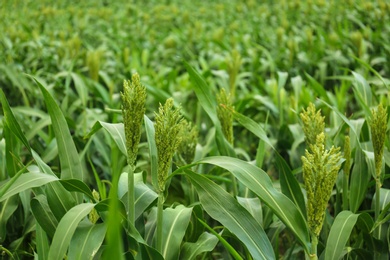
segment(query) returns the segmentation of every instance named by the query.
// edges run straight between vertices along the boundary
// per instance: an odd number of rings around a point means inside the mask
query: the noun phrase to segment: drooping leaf
[[[229,194],[219,186],[210,180],[203,176],[190,171],[186,171],[186,175],[189,177],[191,182],[195,187],[198,193],[200,201],[204,209],[210,216],[218,221],[238,237],[246,247],[254,259],[275,259],[275,257],[272,246],[260,224],[252,217],[248,211],[244,208]]]
[[[126,144],[125,139],[124,124],[122,123],[113,124],[107,123],[100,121],[97,122],[110,134],[110,135],[113,139],[117,145],[119,149],[123,154],[127,156]]]
[[[13,183],[5,192],[0,198],[0,202],[1,202],[12,196],[28,189],[41,186],[51,182],[59,180],[56,177],[42,173],[36,173],[28,172],[18,176],[14,176],[15,180],[11,178],[8,182],[13,181]],[[7,181],[6,183],[1,186],[0,189],[1,191],[7,185]]]
[[[49,251],[48,258],[54,260],[62,260],[67,250],[73,235],[80,221],[86,216],[87,216],[95,205],[91,203],[84,203],[75,206],[66,213],[60,221],[58,225],[51,244]]]
[[[343,251],[346,244],[350,237],[351,232],[357,221],[359,214],[355,214],[349,211],[341,211],[336,217],[330,230],[330,231],[325,249],[325,255],[324,259],[329,260],[340,259],[343,255]]]
[[[219,156],[202,159],[195,164],[204,163],[212,164],[224,168],[230,172],[241,182],[258,196],[280,219],[295,235],[307,252],[309,252],[309,233],[306,221],[302,213],[294,203],[283,194],[276,190],[273,186],[272,182],[269,177],[264,171],[257,167],[244,161],[235,158]]]
[[[92,200],[92,201],[96,201],[95,200],[90,189],[89,188],[85,183],[79,180],[75,179],[71,179],[63,180],[63,179],[59,182],[63,185],[65,189],[71,192],[78,192],[82,193]]]
[[[98,251],[102,244],[105,236],[107,227],[104,222],[99,224],[90,224],[81,226],[76,229],[70,243],[69,248],[68,255],[68,259],[92,259]]]
[[[180,254],[180,259],[184,259],[189,260],[196,259],[197,256],[205,252],[209,252],[213,250],[217,244],[218,242],[218,238],[214,235],[207,232],[204,232],[198,239],[197,241],[193,243],[188,242],[184,242],[182,250]]]
[[[65,213],[77,204],[73,196],[71,196],[71,193],[66,190],[60,182],[51,182],[47,184],[46,191],[47,200],[51,210],[56,218],[60,220]],[[33,150],[32,151],[33,157],[37,163],[42,172],[50,176],[57,178],[56,176],[48,165],[44,163],[40,156]]]

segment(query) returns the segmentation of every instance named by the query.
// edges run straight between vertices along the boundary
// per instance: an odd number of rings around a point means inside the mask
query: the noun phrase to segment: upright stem
[[[376,185],[375,202],[375,220],[377,220],[379,216],[380,208],[380,192],[381,184],[379,179],[377,177],[376,181]]]
[[[348,210],[349,206],[349,176],[345,173],[344,172],[343,179],[343,196],[342,194],[343,200],[343,211]]]
[[[310,260],[316,260],[318,259],[317,252],[318,238],[314,235],[315,234],[311,235],[311,241],[312,239],[311,246],[311,251],[309,257]]]
[[[164,195],[161,191],[158,197],[157,214],[157,222],[156,233],[157,249],[161,254],[162,252],[162,236],[163,218],[163,213]]]
[[[135,224],[135,203],[134,184],[134,169],[135,167],[131,165],[128,174],[128,192],[127,196],[128,200],[128,220],[129,224],[134,226]]]

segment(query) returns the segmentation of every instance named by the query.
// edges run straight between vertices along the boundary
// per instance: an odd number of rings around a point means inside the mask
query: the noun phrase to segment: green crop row
[[[6,1],[0,2],[0,104],[0,250],[2,259],[335,259],[388,259],[390,251],[390,184],[388,180],[390,163],[388,129],[390,57],[390,4],[386,1],[160,1]]]

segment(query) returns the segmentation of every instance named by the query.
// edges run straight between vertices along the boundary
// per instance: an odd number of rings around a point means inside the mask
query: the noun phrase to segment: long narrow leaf
[[[39,256],[39,259],[46,260],[48,260],[49,245],[49,241],[46,233],[43,229],[42,226],[41,228],[38,222],[36,225],[36,238],[37,252]]]
[[[158,181],[157,177],[158,165],[157,146],[154,138],[155,134],[155,131],[153,123],[146,115],[144,115],[144,119],[145,127],[149,149],[150,158],[151,164],[150,162],[151,168],[151,174],[152,184],[156,191],[157,189],[158,191]]]
[[[38,80],[34,78],[35,81],[38,85],[44,97],[46,103],[47,109],[51,118],[53,130],[57,140],[58,150],[61,166],[61,179],[74,179],[83,180],[83,171],[77,150],[69,131],[68,125],[62,112],[56,102],[50,94],[42,84]],[[82,198],[81,195],[76,195],[76,200],[80,203]]]
[[[305,217],[306,215],[306,210],[304,197],[300,186],[298,182],[292,172],[290,168],[283,158],[278,154],[276,156],[276,166],[279,171],[280,182],[282,191],[287,197],[291,199],[294,203],[300,210]]]
[[[11,109],[3,91],[0,88],[0,101],[2,104],[2,106],[5,118],[5,121],[8,127],[19,139],[25,146],[30,152],[31,148],[16,119]]]
[[[35,173],[29,172],[16,177],[15,175],[16,179],[13,183],[0,198],[0,202],[1,202],[8,198],[12,196],[28,189],[41,186],[51,182],[59,180],[56,177],[41,173]],[[0,187],[0,190],[7,184],[6,182],[4,185]],[[13,179],[12,179],[8,181],[13,181]]]
[[[352,230],[355,225],[358,218],[360,214],[355,214],[349,211],[343,211],[337,215],[331,228],[328,238],[325,250],[325,260],[330,260],[339,259],[342,257],[344,248],[350,236]]]
[[[78,205],[74,207],[66,213],[59,223],[55,233],[53,239],[51,246],[50,246],[48,258],[54,260],[59,260],[63,259],[72,237],[79,223],[83,218],[88,215],[94,206],[94,204],[90,203],[84,203]]]
[[[253,165],[239,159],[221,156],[214,157],[210,157],[199,161],[196,163],[206,163],[215,165],[224,168],[233,174],[238,180],[260,197],[260,198],[280,219],[295,235],[307,252],[309,252],[309,233],[305,218],[302,213],[294,203],[283,194],[276,190],[273,186],[272,182],[267,174],[261,169]]]
[[[210,216],[218,221],[238,237],[247,248],[254,259],[275,259],[275,257],[272,246],[266,234],[258,222],[252,217],[248,211],[244,208],[229,194],[219,186],[210,180],[199,174],[190,171],[186,171],[187,176],[189,177],[191,182],[195,187],[198,193],[200,201],[205,210]]]
[[[53,237],[58,224],[58,222],[51,210],[48,204],[46,196],[42,194],[40,194],[32,199],[31,202],[31,210],[36,220],[41,228],[45,231],[47,235],[51,238]]]
[[[0,202],[0,244],[1,242],[2,244],[5,239],[7,234],[7,230],[6,226],[8,221],[18,207],[19,203],[19,197],[17,196],[12,196],[2,202]]]
[[[208,115],[212,121],[215,127],[216,131],[216,142],[219,150],[222,155],[228,155],[232,157],[236,157],[234,150],[232,147],[223,135],[221,125],[217,115],[216,109],[217,107],[217,103],[212,92],[210,88],[207,84],[202,76],[188,63],[184,60],[184,64],[192,82],[194,90],[199,101],[201,105]]]

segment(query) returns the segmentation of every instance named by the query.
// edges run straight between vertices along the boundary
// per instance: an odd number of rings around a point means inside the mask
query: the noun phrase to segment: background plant
[[[173,0],[166,3],[155,1],[140,4],[126,1],[111,3],[88,1],[71,4],[67,1],[1,1],[0,48],[1,117],[0,130],[0,250],[10,258],[30,258],[37,254],[42,259],[81,258],[113,256],[142,259],[245,258],[302,258],[311,252],[301,157],[309,147],[305,144],[304,123],[298,115],[312,103],[324,116],[325,147],[341,147],[345,160],[342,164],[325,211],[324,221],[318,237],[317,256],[324,259],[388,257],[389,159],[388,127],[389,53],[389,4],[385,1],[306,1],[283,1],[273,2],[239,1],[200,3]],[[181,107],[180,114],[188,124],[180,134],[182,141],[169,166],[163,205],[163,237],[167,236],[170,226],[179,231],[162,248],[173,248],[167,252],[156,247],[157,210],[159,190],[155,184],[158,173],[159,158],[155,135],[156,112],[171,96],[174,108]],[[129,163],[124,122],[130,122],[122,112],[123,80],[131,79],[136,71],[140,73],[140,81],[146,90],[145,110],[135,109],[143,123],[139,131],[140,141]],[[224,91],[230,96],[230,103],[215,97]],[[381,123],[374,127],[377,112]]]

